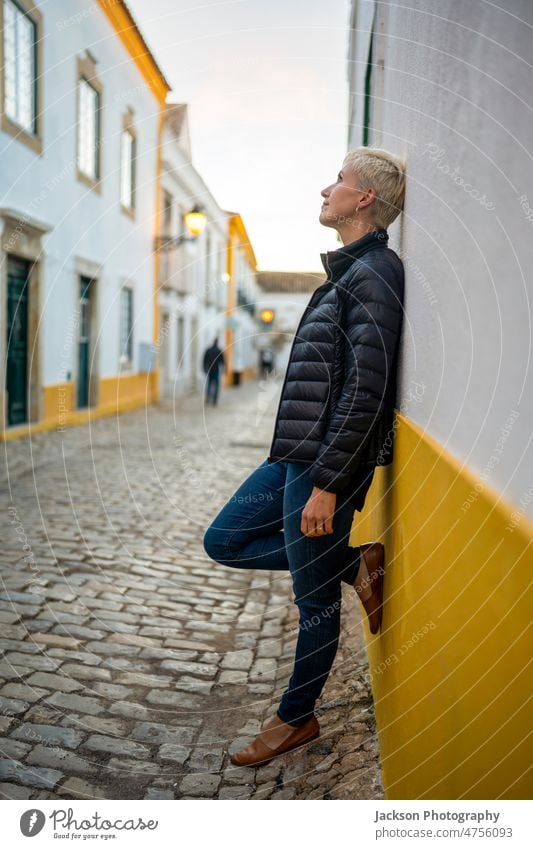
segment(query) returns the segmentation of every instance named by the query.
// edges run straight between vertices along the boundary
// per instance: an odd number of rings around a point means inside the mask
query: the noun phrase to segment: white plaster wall
[[[506,5],[507,13],[490,4],[467,4],[452,0],[428,0],[420,10],[395,2],[378,5],[379,48],[384,60],[382,114],[371,140],[407,158],[408,184],[404,217],[390,228],[391,244],[402,255],[406,270],[406,313],[399,399],[405,412],[486,482],[533,517],[531,422],[533,418],[533,378],[530,364],[533,245],[533,203],[533,166],[529,152],[532,137],[531,36],[533,5],[525,0],[514,0]],[[414,401],[415,380],[423,390]],[[357,126],[350,143],[360,144]]]
[[[211,192],[167,126],[163,134],[163,148],[164,168],[161,186],[172,194],[175,206],[174,227],[177,223],[176,209],[186,212],[197,203],[204,207],[207,217],[206,229],[197,239],[182,246],[177,257],[178,266],[190,282],[190,292],[186,295],[161,291],[159,295],[160,304],[172,310],[173,316],[169,341],[171,366],[174,370],[171,376],[172,394],[177,395],[192,390],[194,382],[191,375],[196,375],[196,387],[201,389],[205,377],[202,368],[203,354],[217,333],[222,347],[224,343],[224,312],[227,302],[227,284],[222,278],[226,264],[227,213],[219,207]],[[177,336],[175,316],[178,312],[184,315],[186,332],[184,358],[178,370]],[[194,339],[194,321],[196,317],[198,330]],[[208,229],[210,234],[210,243],[208,248],[207,239]],[[218,259],[217,252],[222,252],[222,259]],[[209,261],[207,254],[208,249],[211,256]],[[205,290],[208,282],[210,291]],[[178,235],[175,229],[172,235]]]

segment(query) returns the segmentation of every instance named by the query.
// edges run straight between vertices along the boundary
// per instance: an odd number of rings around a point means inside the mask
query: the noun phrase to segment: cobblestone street
[[[267,456],[276,402],[263,403],[264,391],[254,382],[222,391],[219,408],[204,407],[198,395],[182,402],[177,410],[169,406],[151,407],[77,427],[4,443],[0,615],[0,794],[7,799],[187,799],[329,799],[382,798],[382,791],[362,628],[354,593],[344,586],[343,629],[335,666],[316,713],[323,731],[320,740],[257,769],[232,767],[227,754],[250,740],[276,705],[290,675],[296,637],[297,614],[288,573],[246,571],[220,566],[209,559],[201,546],[205,527],[247,474]]]

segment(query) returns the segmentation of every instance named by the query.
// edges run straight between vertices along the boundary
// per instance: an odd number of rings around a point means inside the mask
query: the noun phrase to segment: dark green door
[[[16,425],[27,421],[27,374],[28,350],[28,279],[30,263],[9,255],[7,262],[7,361],[6,380],[7,402],[7,417],[8,425]]]
[[[80,299],[79,304],[80,318],[79,329],[80,327],[79,341],[78,364],[77,403],[77,408],[86,408],[89,404],[90,349],[90,336],[91,290],[92,288],[90,279],[82,276],[80,279]]]

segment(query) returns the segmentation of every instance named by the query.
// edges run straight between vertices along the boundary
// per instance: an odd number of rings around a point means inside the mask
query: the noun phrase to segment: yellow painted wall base
[[[257,368],[253,366],[247,366],[242,370],[241,375],[241,382],[245,382],[245,381],[253,379],[257,377]]]
[[[242,383],[248,380],[256,379],[258,376],[258,371],[256,367],[252,366],[248,366],[243,369],[241,373],[241,383]],[[222,381],[222,385],[225,387],[231,388],[234,386],[233,381],[233,371],[227,371],[223,373]]]
[[[533,527],[521,510],[506,503],[417,426],[399,414],[393,466],[377,469],[363,512],[355,515],[351,544],[381,539],[386,551],[385,598],[382,631],[377,637],[367,636],[385,791],[388,799],[466,799],[530,798],[533,789],[528,774],[533,755],[527,736],[531,729],[531,710],[527,705],[532,678],[527,671],[530,648],[527,638],[531,607],[526,599],[530,582]]]
[[[99,404],[93,408],[77,410],[75,406],[75,383],[68,383],[43,387],[43,419],[38,422],[29,423],[16,427],[9,428],[2,433],[2,441],[8,441],[32,434],[84,423],[91,420],[135,409],[153,403],[155,399],[153,394],[154,374],[137,373],[101,379],[99,389]]]

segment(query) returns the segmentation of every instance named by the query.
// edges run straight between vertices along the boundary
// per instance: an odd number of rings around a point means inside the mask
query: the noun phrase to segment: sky
[[[335,180],[346,152],[348,99],[346,66],[348,42],[349,0],[147,0],[128,0],[129,8],[173,90],[168,100],[188,103],[193,163],[221,207],[241,214],[261,270],[323,271],[319,253],[339,247],[335,231],[317,222],[322,200],[320,191]]]

